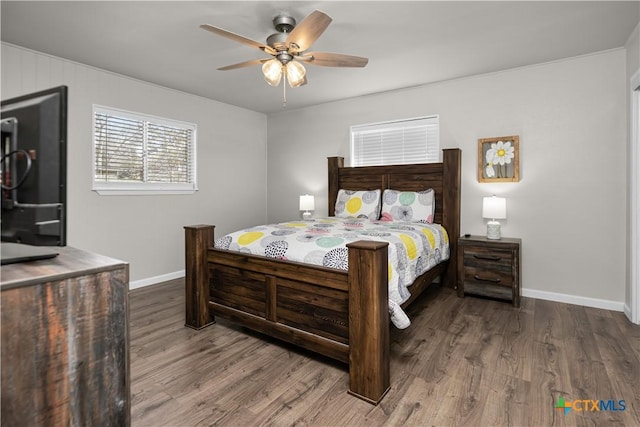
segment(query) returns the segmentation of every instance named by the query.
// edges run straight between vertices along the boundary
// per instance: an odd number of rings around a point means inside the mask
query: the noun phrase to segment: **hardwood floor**
[[[458,298],[452,290],[435,288],[419,298],[407,311],[413,323],[407,330],[391,330],[391,390],[377,407],[347,394],[348,372],[345,365],[238,327],[223,320],[200,331],[184,328],[184,291],[182,279],[130,292],[130,305],[132,424],[136,426],[264,425],[329,426],[347,425],[386,426],[406,425],[463,426],[555,426],[640,425],[640,327],[630,323],[622,313],[525,298],[518,310],[507,303],[474,297]],[[591,411],[593,405],[576,400],[615,401],[617,409],[622,409],[618,401],[623,400],[627,409]],[[576,406],[567,413],[556,408],[560,397]]]

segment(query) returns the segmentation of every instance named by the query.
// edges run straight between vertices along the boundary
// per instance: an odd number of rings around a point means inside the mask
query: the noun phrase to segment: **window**
[[[93,189],[100,194],[173,194],[190,193],[197,190],[195,165],[196,125],[188,123],[171,120],[94,105],[93,112],[94,170]]]
[[[439,120],[438,116],[427,117],[356,126],[351,126],[351,152],[352,166],[361,166],[439,162]]]

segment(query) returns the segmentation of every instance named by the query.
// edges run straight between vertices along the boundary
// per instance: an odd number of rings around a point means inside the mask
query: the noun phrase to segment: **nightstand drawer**
[[[507,271],[511,271],[513,260],[513,253],[509,250],[504,250],[468,245],[464,246],[464,266],[470,266]]]
[[[510,267],[507,271],[499,269],[493,269],[482,267],[474,267],[465,265],[464,270],[464,279],[465,283],[471,283],[493,285],[511,287],[513,283],[513,276]]]

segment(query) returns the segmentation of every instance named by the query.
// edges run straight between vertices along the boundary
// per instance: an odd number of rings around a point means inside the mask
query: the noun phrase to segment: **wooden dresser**
[[[130,404],[129,343],[128,263],[69,247],[60,247],[58,256],[52,259],[5,265],[1,269],[1,385],[1,425],[6,426],[63,426],[71,425],[130,426]]]
[[[510,300],[516,308],[520,306],[521,283],[521,238],[503,238],[499,240],[491,240],[483,236],[465,236],[458,239],[458,296],[463,297],[465,293]]]

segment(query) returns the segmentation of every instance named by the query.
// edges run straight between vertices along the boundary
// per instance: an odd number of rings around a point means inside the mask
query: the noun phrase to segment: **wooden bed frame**
[[[185,226],[186,262],[186,325],[198,330],[215,322],[215,316],[230,320],[243,326],[349,364],[350,393],[374,404],[381,400],[390,387],[389,346],[390,323],[388,311],[387,242],[359,241],[348,245],[349,272],[295,262],[278,260],[213,248],[214,225]],[[403,307],[407,307],[438,275],[446,286],[457,287],[456,245],[460,230],[461,151],[457,149],[444,149],[442,163],[364,167],[344,167],[342,157],[328,158],[329,215],[333,216],[338,190],[342,188],[353,190],[392,189],[408,191],[420,191],[430,187],[435,190],[436,206],[435,221],[445,227],[449,235],[450,253],[449,260],[436,266],[418,278],[410,288],[412,296]]]

